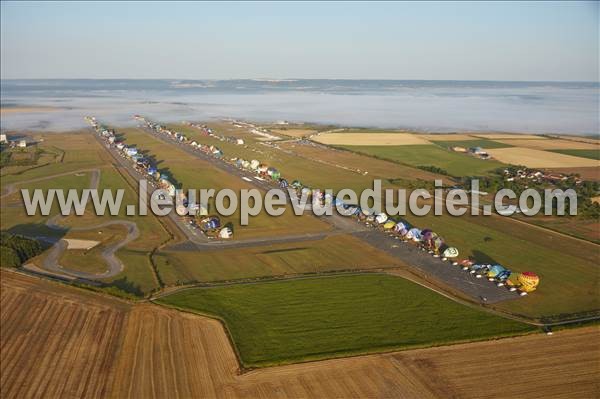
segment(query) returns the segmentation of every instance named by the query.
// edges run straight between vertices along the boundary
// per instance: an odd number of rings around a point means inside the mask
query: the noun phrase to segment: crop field
[[[596,147],[596,149],[571,149],[553,150],[552,152],[560,153],[562,154],[585,158],[592,159],[598,161],[600,160],[600,147]],[[600,162],[597,166],[600,168]]]
[[[127,144],[137,146],[158,161],[157,165],[161,173],[166,173],[173,176],[173,182],[182,186],[184,190],[191,188],[199,190],[203,188],[219,190],[223,188],[231,189],[237,192],[242,189],[250,189],[254,186],[237,177],[220,170],[211,164],[183,151],[171,144],[167,144],[150,134],[137,129],[123,129]],[[222,219],[224,224],[232,223],[235,236],[239,239],[280,235],[293,230],[295,234],[299,234],[326,230],[330,226],[312,217],[295,217],[290,205],[287,211],[274,222],[275,219],[263,212],[255,217],[251,218],[247,226],[240,226],[239,206],[233,215]],[[214,197],[209,203],[209,213],[214,213]]]
[[[590,143],[568,140],[563,140],[555,138],[543,140],[535,139],[503,139],[499,141],[509,146],[520,147],[543,150],[600,150],[600,145]]]
[[[230,249],[219,249],[198,252],[172,251],[164,251],[155,256],[158,272],[165,284],[170,285],[181,283],[220,281],[255,278],[270,276],[278,276],[341,270],[377,269],[404,266],[398,260],[364,243],[351,235],[336,235],[319,240]]]
[[[529,326],[460,305],[412,282],[393,276],[372,274],[366,275],[327,277],[255,284],[184,290],[162,298],[157,302],[219,317],[225,321],[239,351],[243,365],[250,368],[347,355],[476,340],[525,333],[532,330]],[[247,333],[249,325],[253,326],[251,335]]]
[[[466,154],[462,154],[443,149],[433,144],[426,145],[396,146],[369,146],[347,145],[342,147],[349,150],[383,159],[399,162],[408,165],[416,167],[423,166],[433,166],[438,167],[446,171],[451,175],[456,177],[467,176],[485,175],[498,168],[505,165],[500,162],[492,160],[484,160],[476,158]]]
[[[342,133],[324,133],[312,138],[315,141],[323,144],[332,145],[345,145],[368,146],[391,146],[414,145],[425,145],[430,143],[418,134],[402,133],[387,133],[383,132],[361,133],[350,133],[344,132]]]
[[[511,148],[489,149],[488,151],[491,156],[500,161],[508,164],[521,165],[532,168],[545,168],[560,167],[564,168],[571,167],[591,167],[598,166],[597,160],[583,158],[546,151],[534,149],[518,147]]]
[[[486,139],[481,139],[473,138],[469,140],[451,140],[445,141],[433,140],[429,140],[433,143],[445,148],[449,148],[457,146],[465,148],[480,147],[484,149],[495,148],[505,148],[512,147],[512,145],[502,142]]]
[[[119,302],[29,277],[22,276],[2,270],[0,276],[1,292],[0,333],[0,386],[3,398],[44,397],[102,397],[109,393],[112,364],[117,360],[120,332],[125,325],[126,316],[129,306]]]
[[[445,134],[419,134],[419,136],[429,141],[463,141],[474,140],[479,137],[468,134],[463,134],[455,133],[457,134],[450,133]]]
[[[501,134],[495,133],[473,133],[472,136],[480,137],[482,138],[494,140],[507,139],[531,139],[546,140],[547,138],[543,136],[539,135],[512,133]]]
[[[321,397],[433,397],[448,396],[491,398],[516,395],[597,397],[600,391],[597,366],[600,359],[597,343],[600,332],[598,326],[557,331],[553,337],[537,334],[499,340],[299,364],[256,370],[239,376],[236,356],[221,324],[215,320],[149,305],[128,305],[119,301],[26,276],[0,270],[0,330],[0,351],[3,360],[0,364],[0,387],[4,398],[19,398],[27,396],[144,398],[181,397],[219,397],[294,398],[310,396]],[[491,361],[495,378],[511,382],[498,386],[487,383]]]

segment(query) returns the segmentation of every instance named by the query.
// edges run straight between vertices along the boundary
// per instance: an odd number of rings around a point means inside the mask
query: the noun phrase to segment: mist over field
[[[501,131],[533,133],[599,134],[599,83],[542,82],[354,80],[261,79],[251,80],[2,80],[2,108],[29,107],[57,107],[51,113],[46,110],[31,110],[37,112],[3,112],[1,129],[65,130],[85,127],[82,116],[92,114],[110,123],[121,125],[133,124],[132,114],[137,113],[165,121],[198,120],[227,117],[263,121],[286,120],[296,122],[311,122],[365,127],[402,128],[426,131]]]

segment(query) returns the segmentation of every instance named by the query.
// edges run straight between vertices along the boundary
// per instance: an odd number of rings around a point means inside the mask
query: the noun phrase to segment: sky
[[[428,3],[392,2],[335,2],[327,3],[305,2],[237,2],[233,3],[215,2],[20,2],[1,1],[1,78],[144,78],[189,79],[278,78],[341,79],[498,80],[533,81],[599,81],[599,5],[595,2],[432,2]]]

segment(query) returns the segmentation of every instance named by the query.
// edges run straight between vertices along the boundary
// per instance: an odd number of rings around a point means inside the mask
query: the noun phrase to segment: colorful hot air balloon
[[[383,227],[385,230],[389,230],[393,229],[396,225],[397,224],[393,221],[389,220],[388,221],[384,223]]]
[[[536,290],[539,283],[539,276],[532,272],[523,272],[517,276],[517,280],[520,285],[519,289],[523,292],[527,293],[532,292]]]
[[[413,228],[409,230],[409,233],[411,233],[413,241],[421,241],[422,237],[421,236],[421,230],[417,228]]]
[[[506,270],[503,266],[496,264],[497,265],[493,265],[489,270],[487,274],[487,276],[490,280],[491,281],[492,280],[498,275],[502,272]]]

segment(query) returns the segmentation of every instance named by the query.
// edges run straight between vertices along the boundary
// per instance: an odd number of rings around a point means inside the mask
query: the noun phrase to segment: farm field
[[[489,149],[488,152],[491,156],[500,161],[508,164],[521,165],[532,168],[553,168],[584,167],[598,167],[597,160],[583,158],[535,149],[518,147],[511,148]]]
[[[598,144],[594,144],[569,140],[563,140],[555,138],[543,140],[535,139],[503,139],[498,141],[505,144],[508,146],[522,147],[527,148],[543,150],[596,150],[596,151],[600,150],[600,146]],[[563,151],[556,151],[559,152]]]
[[[0,274],[1,293],[0,298],[0,354],[11,357],[0,363],[0,387],[5,398],[21,398],[29,392],[57,396],[133,398],[192,397],[272,397],[295,398],[307,396],[366,397],[439,397],[451,394],[461,397],[495,398],[526,394],[537,395],[595,397],[599,392],[597,365],[600,359],[597,343],[600,332],[598,326],[557,331],[553,337],[538,334],[506,339],[298,364],[262,369],[239,375],[236,356],[220,322],[208,318],[150,305],[130,305],[114,299],[2,270]],[[489,375],[489,363],[494,362],[494,376],[511,384],[504,384],[501,389],[485,382]],[[38,308],[43,304],[49,313],[19,311],[24,306]],[[59,353],[47,343],[48,337],[61,340]],[[14,328],[19,325],[30,326],[27,335]],[[62,328],[76,323],[84,325],[84,329]],[[72,309],[77,311],[70,319],[64,316]],[[22,346],[27,346],[34,351],[15,351]],[[114,327],[105,329],[110,322]]]
[[[466,154],[461,154],[446,150],[432,144],[425,145],[397,146],[370,146],[348,145],[343,146],[345,149],[379,158],[393,161],[416,167],[423,166],[434,166],[447,171],[450,175],[458,177],[467,176],[485,175],[496,169],[506,164],[493,160],[484,160],[473,157]]]
[[[473,138],[469,140],[451,140],[447,141],[431,140],[431,142],[445,148],[449,148],[457,146],[462,147],[468,149],[474,147],[480,147],[484,149],[495,148],[505,148],[512,147],[512,145],[497,141],[485,139]]]
[[[501,134],[497,133],[473,133],[472,136],[480,137],[482,138],[494,140],[507,139],[531,139],[546,140],[547,138],[543,136],[539,135],[526,134],[512,133]]]
[[[358,133],[343,132],[339,133],[323,133],[311,139],[322,144],[333,145],[380,146],[421,145],[429,144],[428,141],[416,134],[393,132],[389,133],[385,132]]]
[[[596,149],[564,149],[554,150],[551,152],[562,153],[560,154],[570,155],[578,157],[593,159],[593,160],[600,161],[600,147],[596,147]],[[597,166],[600,168],[600,162]]]
[[[118,301],[42,280],[1,270],[0,275],[1,294],[0,299],[0,358],[0,386],[3,398],[46,397],[96,397],[107,396],[111,385],[111,371],[119,353],[120,333],[125,326],[129,305]]]
[[[479,137],[468,134],[455,133],[427,134],[420,133],[419,136],[429,141],[465,141],[478,139]]]
[[[251,368],[348,355],[477,340],[525,333],[533,330],[530,326],[466,307],[407,280],[386,275],[363,275],[328,277],[210,288],[201,288],[184,290],[159,299],[159,303],[219,317],[225,321],[236,345],[244,367]],[[247,334],[248,326],[252,326],[252,334]]]
[[[351,235],[335,235],[318,240],[230,249],[218,249],[196,252],[176,251],[161,251],[154,257],[158,272],[163,282],[168,285],[197,282],[223,281],[271,276],[279,276],[342,270],[377,269],[404,266],[398,260],[364,243]]]

